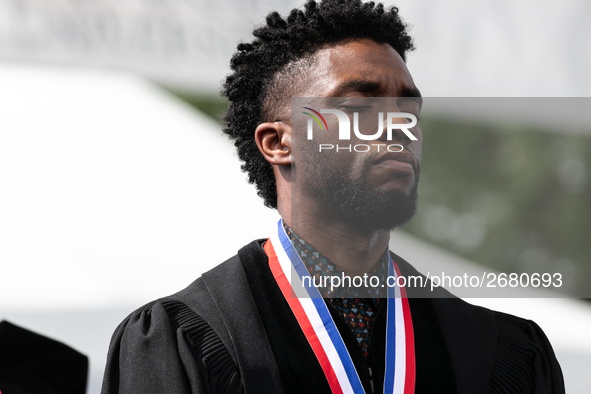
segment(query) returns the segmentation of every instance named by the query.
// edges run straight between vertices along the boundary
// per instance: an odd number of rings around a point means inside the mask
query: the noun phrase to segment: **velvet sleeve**
[[[165,393],[174,394],[203,393],[200,389],[201,383],[189,350],[180,330],[174,330],[169,320],[168,315],[162,305],[157,302],[136,311],[120,324],[113,335],[108,354],[106,367],[102,390],[102,394],[133,393]]]
[[[497,324],[497,352],[494,366],[491,376],[491,393],[515,393],[560,394],[565,392],[564,382],[562,372],[549,341],[540,327],[535,322],[499,312],[495,312]]]

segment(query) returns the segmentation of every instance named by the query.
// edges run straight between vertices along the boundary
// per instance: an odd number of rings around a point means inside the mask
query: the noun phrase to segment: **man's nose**
[[[403,126],[402,125],[411,125],[412,122],[408,119],[402,116],[390,117],[390,121],[386,115],[383,124],[383,132],[378,140],[385,143],[394,143],[399,144],[405,146],[409,144],[413,141],[407,133],[413,133],[410,129]],[[389,131],[389,125],[394,125],[394,127],[390,127]],[[407,130],[406,134],[403,128]],[[398,128],[396,125],[400,125]]]

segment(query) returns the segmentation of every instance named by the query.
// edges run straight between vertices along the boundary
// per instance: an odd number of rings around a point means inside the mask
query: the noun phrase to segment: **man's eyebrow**
[[[338,97],[344,93],[350,91],[363,92],[370,93],[379,91],[382,85],[378,82],[364,79],[351,79],[343,82],[336,87],[332,94],[334,97]]]
[[[419,89],[413,86],[412,88],[405,88],[401,89],[399,96],[402,97],[413,97],[422,98],[421,91],[420,93]]]
[[[382,89],[382,85],[378,82],[365,79],[350,79],[339,84],[332,93],[332,96],[337,97],[342,96],[345,92],[356,91],[354,92],[374,93],[378,93]],[[405,87],[400,90],[398,97],[414,97],[421,98],[422,96],[419,90],[414,86],[412,87]]]

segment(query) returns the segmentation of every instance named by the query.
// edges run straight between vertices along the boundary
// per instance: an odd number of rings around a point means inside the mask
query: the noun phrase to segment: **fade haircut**
[[[305,4],[304,10],[293,9],[285,20],[275,11],[266,16],[266,23],[253,30],[254,40],[249,43],[240,43],[231,60],[231,71],[222,86],[221,94],[229,100],[230,104],[223,118],[225,125],[224,132],[233,140],[242,164],[242,170],[248,174],[249,182],[255,184],[259,196],[263,198],[266,207],[277,208],[277,195],[275,179],[271,166],[259,151],[254,138],[254,133],[258,125],[267,121],[275,121],[272,117],[290,98],[305,74],[304,70],[313,65],[313,54],[321,47],[348,39],[369,39],[381,44],[387,43],[396,50],[402,59],[406,61],[406,52],[414,49],[411,37],[407,33],[407,26],[400,18],[396,7],[385,8],[383,4],[371,2],[364,3],[360,0],[326,0],[319,2],[311,0]]]

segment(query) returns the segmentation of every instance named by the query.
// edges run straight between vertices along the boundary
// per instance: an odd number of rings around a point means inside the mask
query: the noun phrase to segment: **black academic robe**
[[[153,302],[135,311],[116,329],[111,342],[103,385],[102,394],[135,393],[201,394],[206,393],[331,393],[321,367],[275,281],[268,266],[268,261],[259,239],[242,248],[237,255],[205,274],[179,293]],[[416,372],[416,393],[564,393],[564,384],[560,367],[545,334],[534,322],[469,304],[455,297],[441,298],[409,298],[415,338]],[[381,302],[370,338],[370,351],[373,365],[375,393],[381,393],[384,373],[385,302]],[[367,393],[372,392],[366,362],[352,332],[330,302],[329,309],[353,360]],[[396,255],[391,255],[404,275],[420,275],[411,265]]]

